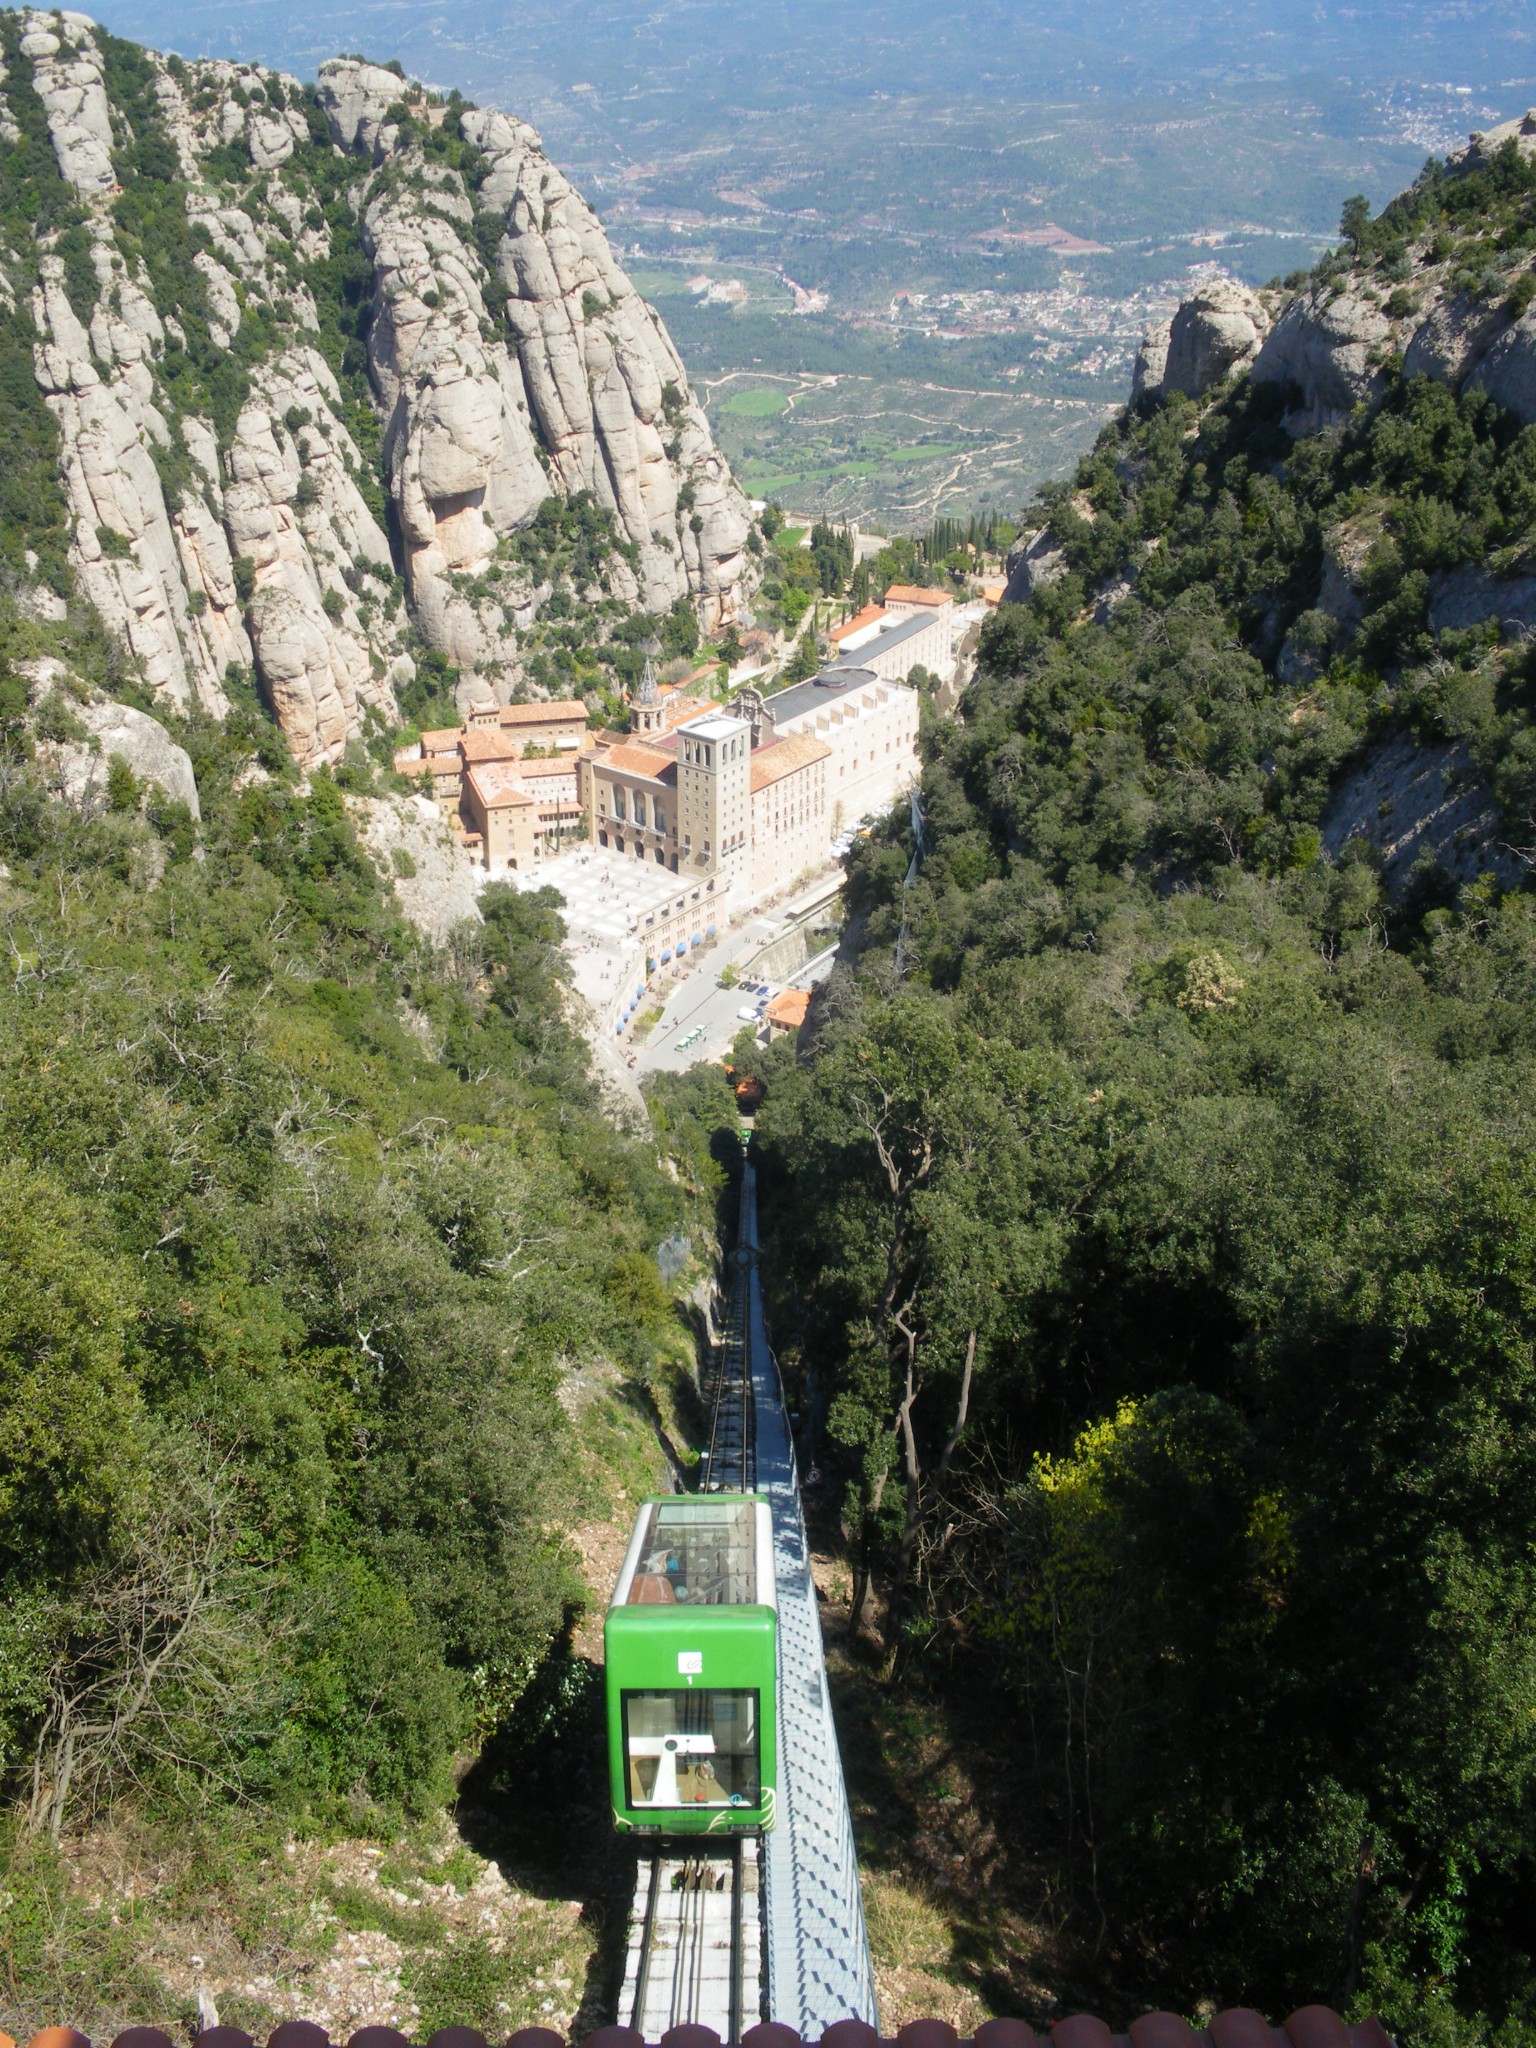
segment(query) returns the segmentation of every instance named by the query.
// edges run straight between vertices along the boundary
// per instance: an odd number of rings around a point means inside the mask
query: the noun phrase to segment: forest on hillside
[[[604,1513],[625,1454],[618,1387],[643,1382],[677,1325],[654,1250],[696,1219],[647,1139],[616,1128],[572,1025],[553,898],[491,887],[478,920],[436,948],[399,915],[390,872],[361,847],[342,787],[325,770],[305,781],[252,694],[226,720],[164,717],[196,768],[201,820],[114,758],[93,792],[64,802],[42,755],[86,740],[81,697],[106,682],[112,648],[87,609],[42,625],[7,595],[0,602],[0,1722],[8,2023],[118,2024],[175,2010],[149,1959],[158,1939],[152,1898],[125,1912],[73,1895],[50,1845],[127,1823],[148,1830],[150,1868],[193,1854],[203,1872],[199,1947],[218,1940],[230,1867],[249,1893],[274,1845],[351,1834],[393,1842],[413,1818],[440,1812],[465,1764],[549,1678],[586,1589],[565,1533],[582,1513]],[[433,2022],[493,2013],[514,1956],[469,1979],[470,1946]],[[272,2010],[235,1983],[219,1991],[226,2017],[262,2028]],[[597,1390],[577,1430],[559,1397],[584,1373]],[[250,1953],[276,1953],[270,1910]]]
[[[757,1126],[784,1355],[803,1370],[873,1670],[897,1699],[962,1704],[981,1757],[1015,1774],[999,1858],[1059,1918],[1071,1994],[1120,2023],[1145,2006],[1373,2009],[1415,2043],[1536,2041],[1536,1552],[1536,900],[1530,891],[1535,651],[1497,623],[1435,630],[1432,579],[1458,568],[1509,578],[1527,564],[1536,504],[1536,428],[1396,367],[1380,407],[1298,441],[1285,428],[1288,393],[1244,381],[1125,413],[1033,515],[1062,553],[1059,580],[991,618],[959,722],[926,728],[921,865],[903,812],[854,852],[848,893],[862,941],[812,1016],[812,1045],[757,1056],[766,1095]],[[1341,774],[1419,752],[1482,806],[1483,832],[1394,872],[1367,831],[1326,849]],[[1498,259],[1466,288],[1496,292],[1531,244],[1536,179],[1507,159],[1471,208],[1443,177],[1331,262],[1336,276],[1402,261],[1404,236],[1474,233]],[[1325,556],[1345,523],[1360,542],[1354,623],[1315,607]]]

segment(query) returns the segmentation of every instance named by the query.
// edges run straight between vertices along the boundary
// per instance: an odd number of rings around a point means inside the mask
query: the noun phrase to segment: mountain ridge
[[[79,13],[0,16],[6,198],[0,260],[13,408],[27,344],[52,427],[63,505],[40,447],[25,525],[33,569],[59,589],[73,573],[160,702],[223,714],[229,670],[253,669],[301,764],[335,759],[371,715],[395,724],[424,652],[455,668],[494,670],[503,693],[528,688],[521,639],[555,590],[517,543],[545,507],[592,506],[582,586],[605,621],[685,604],[711,629],[735,618],[753,583],[748,513],[660,321],[631,288],[591,211],[543,155],[527,124],[436,95],[362,59],[332,59],[314,87],[260,67],[162,57],[116,38]]]

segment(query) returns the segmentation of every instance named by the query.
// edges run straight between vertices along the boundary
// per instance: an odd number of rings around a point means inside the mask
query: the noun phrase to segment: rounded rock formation
[[[1170,326],[1161,390],[1198,398],[1232,373],[1252,365],[1271,327],[1268,312],[1256,293],[1230,280],[1216,280],[1179,305]]]

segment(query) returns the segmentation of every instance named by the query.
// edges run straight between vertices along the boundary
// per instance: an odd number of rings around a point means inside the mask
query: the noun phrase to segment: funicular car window
[[[751,1605],[757,1597],[755,1582],[755,1509],[748,1500],[690,1501],[686,1506],[654,1505],[626,1603],[633,1605]]]
[[[756,1806],[761,1802],[758,1697],[754,1690],[696,1689],[625,1691],[622,1696],[624,1746],[629,1802],[634,1807]]]

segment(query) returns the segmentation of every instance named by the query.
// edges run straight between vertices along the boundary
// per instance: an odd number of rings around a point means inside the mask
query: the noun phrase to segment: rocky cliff
[[[1377,403],[1394,373],[1428,376],[1458,391],[1484,390],[1524,423],[1536,422],[1536,315],[1529,294],[1513,288],[1518,277],[1531,274],[1526,246],[1448,232],[1440,209],[1420,203],[1431,185],[1453,194],[1469,174],[1536,157],[1536,110],[1480,136],[1385,211],[1386,230],[1348,259],[1342,252],[1294,290],[1256,293],[1230,281],[1217,281],[1181,305],[1172,321],[1145,335],[1133,377],[1133,401],[1178,393],[1199,399],[1237,371],[1279,386],[1289,395],[1288,425],[1296,436],[1343,423],[1358,405]]]
[[[1218,606],[1262,700],[1284,705],[1285,733],[1316,752],[1316,848],[1331,858],[1355,840],[1369,845],[1390,890],[1400,893],[1426,864],[1454,883],[1487,871],[1506,884],[1523,872],[1536,791],[1528,786],[1522,693],[1536,617],[1531,477],[1536,471],[1536,110],[1436,164],[1373,219],[1362,200],[1345,205],[1346,240],[1309,273],[1256,292],[1227,281],[1205,287],[1143,341],[1129,407],[1067,484],[1048,487],[1009,558],[1008,599],[1036,614],[1018,633],[1106,625],[1134,593],[1125,626],[1174,604]]]
[[[229,666],[254,669],[301,762],[334,758],[371,711],[388,722],[424,648],[508,691],[518,686],[521,637],[555,587],[546,552],[518,546],[548,502],[594,506],[597,536],[573,580],[612,615],[691,602],[706,630],[735,616],[749,592],[748,515],[663,327],[616,263],[597,220],[518,120],[430,96],[391,71],[349,59],[324,64],[316,87],[254,67],[163,57],[122,42],[76,12],[0,14],[0,401],[27,454],[6,504],[6,539],[45,580],[78,579],[158,699],[220,713]],[[47,417],[18,389],[33,380]]]

